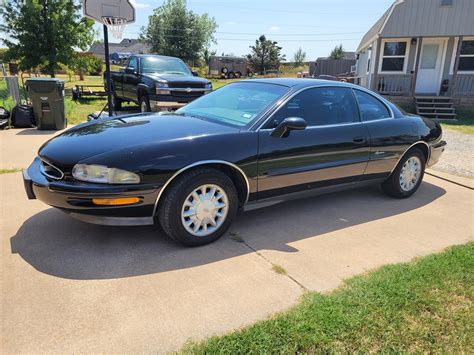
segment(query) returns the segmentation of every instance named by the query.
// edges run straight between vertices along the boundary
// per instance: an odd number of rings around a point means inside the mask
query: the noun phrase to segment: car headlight
[[[136,184],[140,182],[140,177],[136,174],[132,172],[127,171],[116,168],[109,168],[105,166],[99,165],[76,164],[73,168],[72,174],[75,179],[88,182],[102,183],[115,184]]]

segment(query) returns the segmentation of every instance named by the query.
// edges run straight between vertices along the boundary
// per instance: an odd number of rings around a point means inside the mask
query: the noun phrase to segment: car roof
[[[154,58],[163,58],[176,59],[181,60],[180,58],[169,56],[160,55],[148,54],[134,54],[131,56],[141,58],[153,57]]]
[[[251,82],[273,84],[280,85],[295,88],[301,88],[315,86],[325,86],[329,85],[333,86],[350,87],[354,87],[354,85],[343,82],[327,80],[320,79],[300,78],[264,78],[260,79],[252,79],[244,80],[244,82]]]

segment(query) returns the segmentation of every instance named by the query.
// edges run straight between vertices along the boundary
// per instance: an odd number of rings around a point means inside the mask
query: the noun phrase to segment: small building
[[[137,39],[132,39],[124,38],[121,42],[117,43],[109,43],[109,54],[118,53],[145,54],[149,54],[150,50],[149,46],[142,42]],[[103,43],[94,43],[88,51],[89,52],[95,55],[104,61],[105,61],[105,48]]]
[[[312,77],[317,78],[321,75],[328,75],[336,77],[342,75],[346,76],[352,72],[352,68],[356,63],[356,56],[355,52],[348,52],[344,51],[344,57],[340,59],[331,59],[328,57],[320,57],[313,61],[309,62],[309,76]]]
[[[454,111],[449,104],[460,107],[473,109],[474,105],[474,0],[396,0],[364,36],[357,50],[358,59],[356,67],[356,74],[360,85],[388,96],[394,101],[406,107],[416,107],[417,113],[436,118],[451,118],[455,116]]]

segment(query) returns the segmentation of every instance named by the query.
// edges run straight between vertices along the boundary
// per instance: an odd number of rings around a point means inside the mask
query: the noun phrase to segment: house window
[[[458,71],[474,71],[474,40],[468,40],[462,42],[460,54],[459,61]]]
[[[441,0],[441,6],[453,6],[453,0]]]
[[[405,68],[405,64],[407,49],[407,42],[406,41],[402,42],[385,42],[384,44],[381,71],[384,72],[404,72]]]

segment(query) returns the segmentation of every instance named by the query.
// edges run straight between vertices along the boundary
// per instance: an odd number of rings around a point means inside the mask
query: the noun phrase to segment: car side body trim
[[[212,164],[222,164],[227,165],[235,169],[240,173],[246,184],[247,191],[245,200],[243,204],[246,204],[248,200],[250,192],[250,184],[248,178],[243,170],[236,165],[227,161],[219,160],[203,160],[190,164],[174,173],[170,179],[168,179],[159,192],[154,206],[153,212],[153,216],[155,216],[157,212],[159,201],[163,193],[172,181],[178,176],[191,168],[203,165]]]

